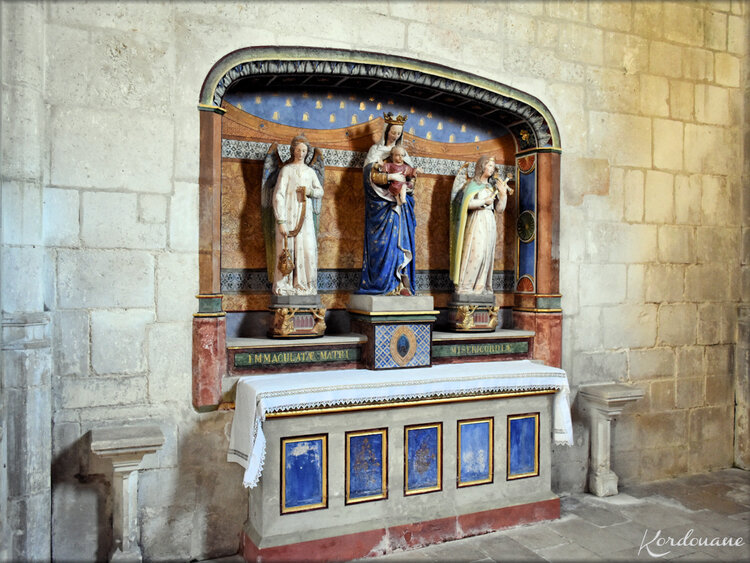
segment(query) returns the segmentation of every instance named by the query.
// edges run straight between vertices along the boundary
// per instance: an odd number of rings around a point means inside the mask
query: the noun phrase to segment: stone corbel
[[[164,442],[163,434],[159,426],[120,426],[122,427],[94,429],[91,434],[91,449],[93,453],[111,461],[113,468],[113,546],[109,561],[142,562],[142,555],[140,545],[140,528],[138,520],[138,470],[143,457],[147,454],[156,452]]]
[[[611,421],[620,414],[627,404],[638,400],[644,396],[644,391],[639,388],[619,383],[583,385],[578,392],[585,402],[589,412],[591,439],[590,463],[588,479],[589,491],[598,496],[611,496],[618,494],[618,477],[610,467],[611,453]]]

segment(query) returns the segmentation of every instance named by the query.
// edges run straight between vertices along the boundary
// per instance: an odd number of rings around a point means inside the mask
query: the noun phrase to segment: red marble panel
[[[240,552],[246,561],[255,563],[275,561],[341,561],[367,557],[374,557],[397,551],[420,548],[425,546],[486,533],[521,524],[556,519],[560,517],[560,503],[558,498],[548,500],[452,517],[334,537],[267,548],[258,548],[246,534],[242,534]]]
[[[226,324],[225,317],[193,317],[193,350],[192,355],[193,377],[193,405],[197,410],[218,405],[221,398],[221,379],[225,375],[227,363],[226,348]]]
[[[458,516],[458,523],[464,537],[482,534],[521,524],[560,518],[560,500],[556,498],[550,500],[475,513],[466,515]]]
[[[512,315],[515,329],[535,331],[533,358],[543,361],[547,365],[555,367],[561,367],[562,363],[562,313],[539,313],[514,311]]]
[[[389,551],[417,548],[452,540],[462,537],[455,517],[440,519],[394,527],[388,529]]]
[[[371,556],[383,555],[383,549],[377,550],[387,532],[382,529],[370,531],[280,546],[264,548],[258,548],[246,534],[242,534],[240,550],[245,561],[257,563],[275,561],[346,561]]]

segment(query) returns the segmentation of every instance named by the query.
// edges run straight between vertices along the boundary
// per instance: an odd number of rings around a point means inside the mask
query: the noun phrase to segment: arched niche
[[[287,89],[321,88],[387,92],[401,99],[423,103],[472,116],[507,132],[511,140],[508,165],[515,165],[517,197],[512,229],[516,254],[512,283],[513,327],[535,331],[534,356],[551,365],[561,364],[561,315],[559,285],[559,169],[561,146],[558,128],[550,112],[540,100],[526,93],[488,79],[443,66],[403,57],[359,51],[294,47],[252,47],[233,51],[218,61],[207,75],[200,93],[200,200],[199,309],[194,322],[194,403],[198,408],[219,404],[221,380],[226,371],[226,322],[222,299],[221,269],[222,243],[222,129],[229,126],[226,99],[241,83],[246,90],[280,87]],[[429,153],[429,142],[415,140],[421,148]]]

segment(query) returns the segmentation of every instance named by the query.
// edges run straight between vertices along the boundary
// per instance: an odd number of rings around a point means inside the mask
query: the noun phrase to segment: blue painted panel
[[[285,445],[285,507],[289,508],[319,504],[324,501],[323,480],[323,473],[325,469],[323,465],[323,440],[319,439],[288,442]]]
[[[490,478],[490,421],[472,423],[465,423],[460,425],[460,442],[461,446],[460,453],[460,482],[478,481]]]
[[[537,418],[533,416],[513,419],[509,421],[510,428],[509,433],[509,474],[510,476],[534,473],[537,467],[536,463],[537,449],[536,441],[537,431]]]
[[[383,481],[383,461],[382,457],[383,447],[383,437],[382,433],[356,436],[350,437],[349,478],[349,498],[356,498],[367,497],[384,493],[382,489]]]
[[[519,242],[519,276],[528,275],[534,278],[535,276],[536,249],[535,251],[536,243],[536,239],[528,243]]]
[[[407,429],[407,440],[408,444],[407,459],[408,468],[407,489],[409,491],[440,486],[439,477],[439,431],[438,427]]]
[[[300,128],[315,129],[337,129],[367,122],[382,116],[384,112],[407,115],[408,119],[405,125],[405,131],[418,137],[446,143],[461,143],[482,141],[510,134],[505,128],[496,125],[488,126],[486,122],[469,115],[458,115],[454,112],[448,112],[444,106],[432,105],[422,100],[415,106],[408,99],[372,91],[362,93],[351,90],[340,92],[311,88],[304,90],[280,90],[249,92],[230,91],[224,97],[225,101],[250,114],[268,121]]]
[[[536,169],[529,174],[519,174],[519,213],[526,210],[530,210],[536,212]]]

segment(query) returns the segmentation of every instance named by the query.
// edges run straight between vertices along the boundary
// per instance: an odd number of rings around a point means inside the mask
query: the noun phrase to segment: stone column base
[[[613,471],[608,470],[597,473],[591,472],[589,474],[588,483],[589,491],[598,497],[618,495],[618,477]]]

